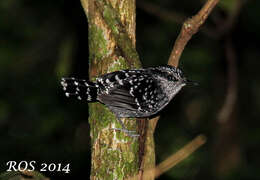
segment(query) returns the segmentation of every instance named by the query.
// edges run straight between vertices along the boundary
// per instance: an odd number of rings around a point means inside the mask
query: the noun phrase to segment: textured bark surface
[[[108,1],[104,0],[81,0],[82,5],[87,15],[89,27],[89,50],[90,56],[89,60],[90,74],[90,78],[93,80],[100,75],[122,69],[136,68],[140,68],[141,64],[137,53],[135,49],[135,0],[112,0]],[[152,135],[147,141],[144,138],[145,121],[136,121],[136,119],[123,119],[128,130],[135,130],[142,135],[139,139],[126,136],[124,132],[116,132],[110,128],[121,128],[113,113],[103,105],[99,103],[94,103],[89,106],[90,115],[89,120],[91,128],[92,150],[91,175],[91,179],[125,179],[139,174],[142,176],[140,169],[145,168],[146,163],[142,161],[145,147],[143,143],[147,142],[151,142],[149,148],[153,165],[154,167],[154,151]]]

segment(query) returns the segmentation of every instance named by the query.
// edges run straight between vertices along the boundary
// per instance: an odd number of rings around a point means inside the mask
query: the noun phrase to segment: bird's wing
[[[145,74],[139,70],[138,71],[132,70],[128,70],[130,71],[125,71],[121,73],[108,74],[106,77],[101,80],[103,83],[107,83],[105,87],[110,87],[104,90],[104,94],[103,92],[98,98],[102,103],[106,104],[109,108],[114,108],[121,111],[126,111],[134,113],[134,112],[142,114],[148,113],[158,110],[157,103],[156,103],[161,97],[161,90],[156,81],[150,74]],[[107,79],[109,75],[109,79]]]

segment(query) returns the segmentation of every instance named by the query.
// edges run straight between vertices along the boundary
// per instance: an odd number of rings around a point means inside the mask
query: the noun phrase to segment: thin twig
[[[152,176],[156,178],[158,177],[165,172],[172,168],[180,162],[182,161],[190,155],[196,150],[204,144],[205,144],[206,140],[206,137],[203,135],[199,135],[191,141],[186,145],[183,147],[178,151],[169,157],[157,166],[154,168],[146,170],[144,170],[143,175],[143,179],[145,179]],[[135,176],[128,178],[128,180],[132,180],[136,179],[137,176],[139,176],[139,174]]]
[[[199,135],[177,152],[172,155],[165,160],[161,163],[155,168],[155,177],[159,177],[159,176],[173,167],[186,158],[206,142],[206,137],[203,135]]]
[[[212,10],[217,4],[220,0],[208,0],[199,12],[194,16],[192,18],[185,21],[182,27],[182,29],[178,37],[175,42],[174,46],[168,61],[168,64],[176,67],[178,66],[180,57],[187,43],[190,39],[198,30],[205,21]],[[154,130],[160,117],[158,116],[154,118],[148,123],[151,123],[153,128]],[[175,161],[175,165],[185,158],[186,156],[184,158],[180,158],[180,160],[179,161]],[[159,171],[156,172],[158,172],[156,177],[160,176]],[[202,142],[197,148],[203,144],[206,142]],[[190,151],[191,153],[194,151]],[[166,170],[162,172],[164,172],[167,170],[165,169]]]
[[[196,32],[198,32],[198,31],[201,26],[205,21],[212,10],[216,5],[219,1],[220,0],[208,0],[202,8],[196,15],[191,18],[186,20],[183,25],[180,33],[176,40],[172,51],[170,57],[168,61],[168,64],[176,67],[178,66],[180,57],[187,43]]]

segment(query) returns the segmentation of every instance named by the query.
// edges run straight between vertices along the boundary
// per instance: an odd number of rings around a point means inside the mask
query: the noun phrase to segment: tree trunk
[[[99,103],[93,103],[89,105],[89,120],[91,131],[92,160],[91,165],[91,179],[124,179],[135,176],[135,179],[142,177],[142,170],[147,167],[153,167],[155,162],[154,159],[154,147],[152,133],[148,133],[149,137],[145,139],[146,121],[129,118],[123,120],[128,130],[135,130],[140,134],[139,138],[128,137],[125,133],[113,130],[110,128],[121,128],[114,115],[107,107]],[[82,5],[87,15],[89,28],[89,58],[90,76],[91,80],[95,80],[100,75],[122,69],[140,68],[141,64],[137,53],[135,49],[135,0],[81,0]],[[149,158],[143,158],[144,154],[149,155]],[[149,179],[153,179],[152,175]]]

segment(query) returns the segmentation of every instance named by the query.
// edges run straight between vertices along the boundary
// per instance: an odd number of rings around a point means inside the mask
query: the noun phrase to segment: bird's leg
[[[111,128],[114,130],[118,130],[123,132],[127,135],[131,137],[137,137],[140,135],[135,133],[137,132],[133,130],[130,130],[126,129],[125,125],[124,124],[120,118],[118,116],[117,118],[118,122],[121,124],[122,128]]]

